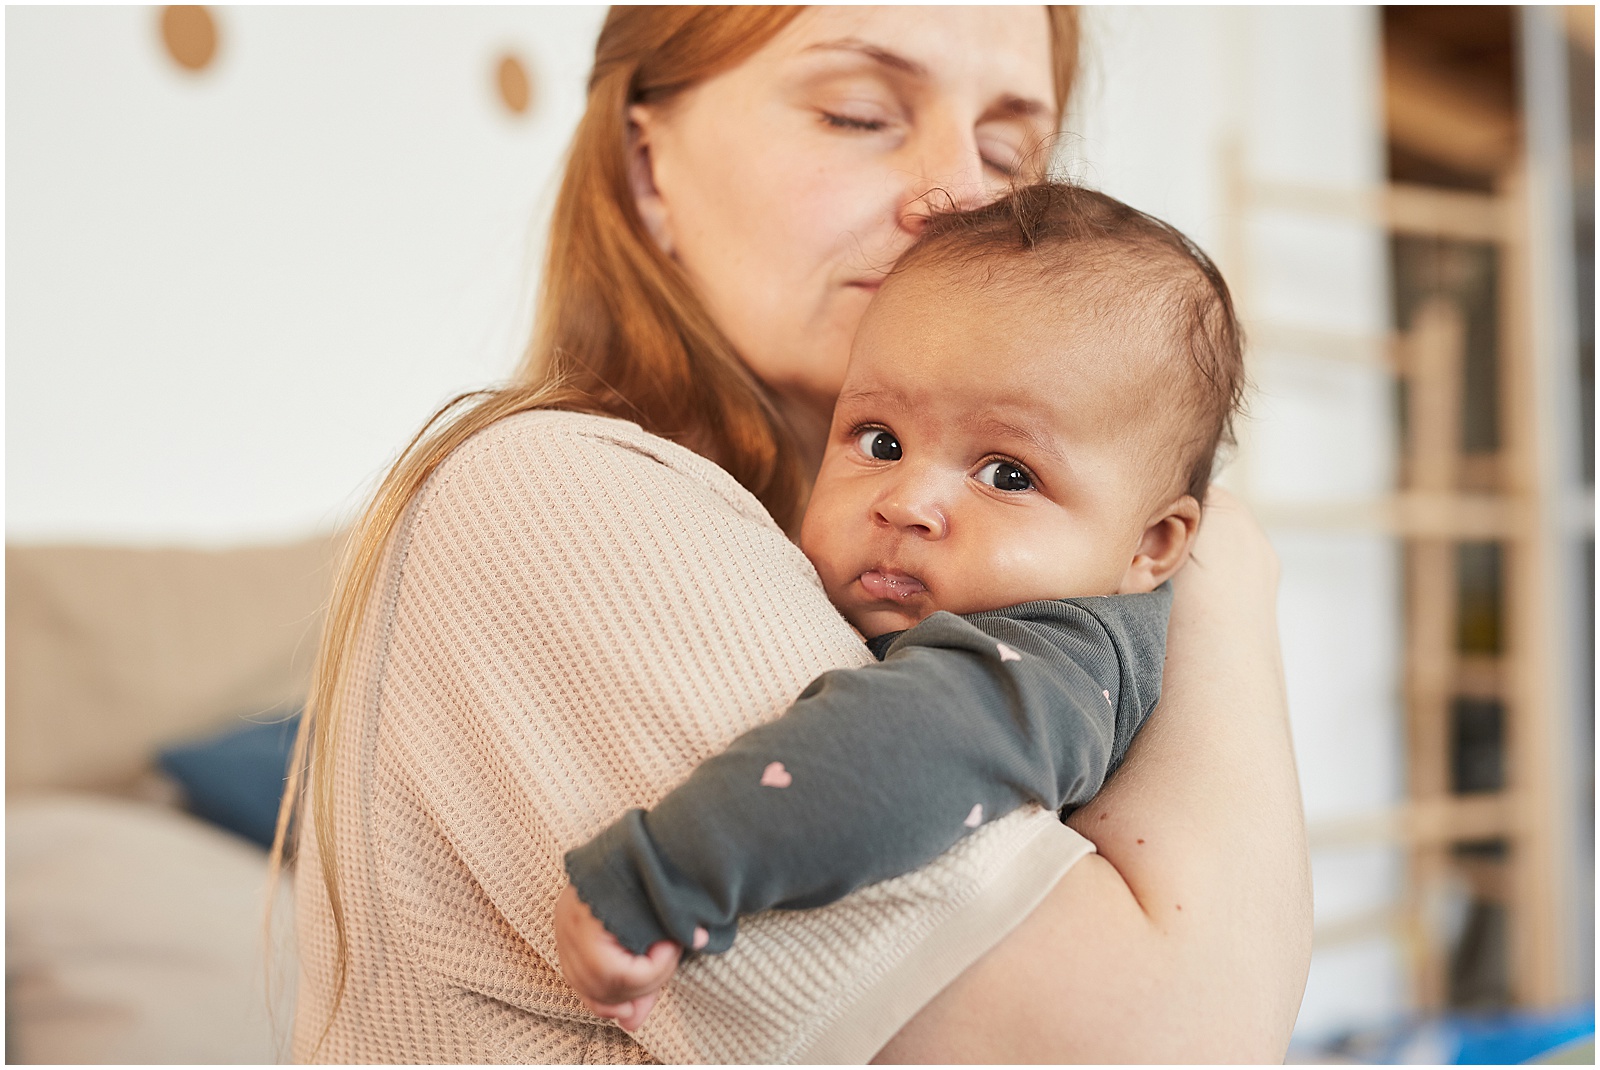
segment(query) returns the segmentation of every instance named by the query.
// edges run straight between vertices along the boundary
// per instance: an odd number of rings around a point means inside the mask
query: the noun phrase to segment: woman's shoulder
[[[631,515],[642,502],[657,499],[690,499],[685,504],[738,514],[741,518],[776,528],[768,512],[754,496],[721,467],[681,445],[647,431],[632,421],[566,410],[540,409],[514,414],[485,427],[459,446],[441,465],[420,497],[430,497],[448,487],[456,494],[483,494],[502,501],[554,499],[560,502],[582,502],[587,510],[603,515],[614,506]]]
[[[396,529],[390,557],[417,580],[416,564],[428,575],[447,567],[455,582],[463,582],[464,571],[536,570],[547,579],[561,571],[590,577],[599,572],[624,574],[653,585],[727,568],[728,561],[740,561],[763,573],[780,573],[815,588],[815,571],[757,499],[720,467],[687,449],[626,421],[568,411],[534,410],[505,417],[469,436],[439,465],[416,494]]]

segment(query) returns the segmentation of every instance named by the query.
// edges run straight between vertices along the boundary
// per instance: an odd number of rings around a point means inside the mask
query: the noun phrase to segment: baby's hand
[[[554,924],[557,949],[563,976],[589,1009],[598,1016],[615,1019],[624,1030],[632,1032],[640,1026],[655,1003],[660,989],[676,969],[683,948],[671,941],[658,941],[642,956],[631,954],[595,917],[569,884],[560,894],[555,905]]]

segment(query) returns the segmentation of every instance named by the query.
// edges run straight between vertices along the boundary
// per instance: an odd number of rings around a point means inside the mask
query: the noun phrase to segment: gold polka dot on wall
[[[513,115],[522,115],[528,111],[532,101],[531,81],[526,66],[516,54],[506,53],[499,59],[496,71],[496,84],[501,102]]]
[[[182,5],[163,7],[161,17],[161,35],[169,55],[181,67],[191,71],[201,71],[211,63],[216,53],[218,38],[215,22],[208,8],[201,6]]]

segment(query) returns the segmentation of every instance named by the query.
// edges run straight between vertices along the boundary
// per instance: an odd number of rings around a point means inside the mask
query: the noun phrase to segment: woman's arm
[[[1177,576],[1163,698],[1116,777],[1070,821],[1100,852],[1070,870],[1025,921],[921,1010],[879,1054],[877,1061],[988,1062],[1257,1062],[1282,1060],[1303,992],[1311,946],[1311,891],[1303,818],[1289,732],[1275,616],[1277,557],[1249,513],[1230,494],[1214,491],[1192,562]]]

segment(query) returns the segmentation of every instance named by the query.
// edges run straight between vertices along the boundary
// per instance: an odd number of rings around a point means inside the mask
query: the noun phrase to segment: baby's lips
[[[859,581],[866,592],[871,596],[879,599],[904,601],[926,592],[926,586],[917,578],[901,573],[870,570],[860,576]]]

